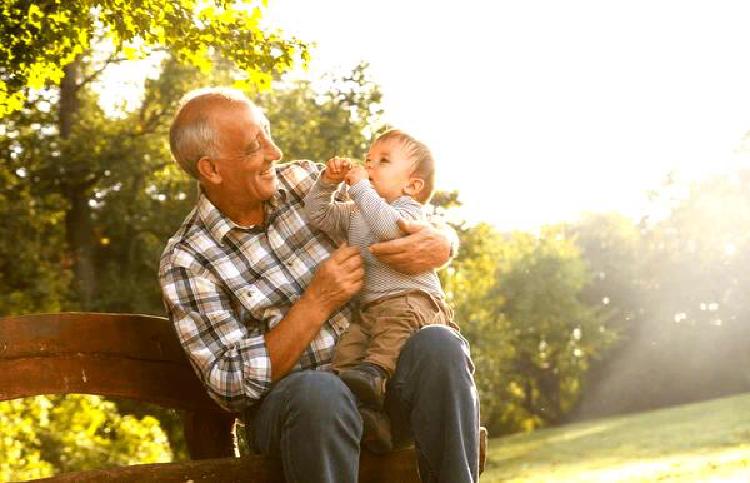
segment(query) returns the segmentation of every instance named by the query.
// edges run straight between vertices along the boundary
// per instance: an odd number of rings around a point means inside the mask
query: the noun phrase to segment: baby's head
[[[367,155],[365,166],[370,180],[374,188],[382,198],[390,202],[405,194],[423,204],[429,202],[434,190],[434,161],[431,153],[425,144],[400,130],[393,129],[381,134],[372,144]]]

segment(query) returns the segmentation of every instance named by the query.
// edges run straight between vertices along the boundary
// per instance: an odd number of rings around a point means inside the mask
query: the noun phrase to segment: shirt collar
[[[197,203],[197,212],[204,225],[216,242],[222,245],[224,237],[233,229],[248,230],[257,228],[257,226],[243,226],[236,223],[224,215],[208,198],[201,189]],[[270,221],[275,213],[288,196],[285,188],[279,187],[276,192],[264,205],[266,221]]]

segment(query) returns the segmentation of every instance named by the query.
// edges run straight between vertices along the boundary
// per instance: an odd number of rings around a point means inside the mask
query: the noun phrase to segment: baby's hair
[[[398,129],[389,129],[377,137],[373,143],[374,144],[391,140],[401,143],[410,159],[414,162],[414,168],[411,176],[424,180],[424,185],[420,192],[415,195],[415,199],[423,204],[428,203],[434,192],[434,173],[435,169],[433,156],[428,147],[422,142],[416,139],[410,135]]]

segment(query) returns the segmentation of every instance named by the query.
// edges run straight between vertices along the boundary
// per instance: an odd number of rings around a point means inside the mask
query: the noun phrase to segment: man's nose
[[[281,160],[283,156],[283,152],[281,150],[273,141],[269,140],[269,141],[266,145],[265,154],[265,158],[270,161],[277,161]]]

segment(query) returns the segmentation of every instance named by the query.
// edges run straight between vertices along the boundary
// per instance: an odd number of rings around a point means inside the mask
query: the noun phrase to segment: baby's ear
[[[414,198],[421,192],[424,187],[425,183],[423,179],[419,178],[410,178],[408,183],[403,190],[404,194],[408,195]]]

